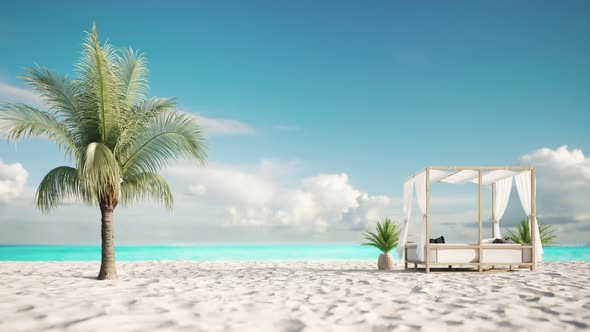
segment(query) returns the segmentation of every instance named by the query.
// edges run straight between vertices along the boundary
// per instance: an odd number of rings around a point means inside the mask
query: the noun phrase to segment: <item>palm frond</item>
[[[64,117],[64,121],[74,126],[79,114],[78,97],[79,93],[77,85],[66,76],[58,73],[53,73],[46,68],[38,66],[25,68],[26,74],[22,76],[25,84],[34,88],[41,96],[46,104],[59,116]]]
[[[143,202],[144,201],[149,200],[162,203],[169,211],[173,206],[173,195],[167,183],[159,174],[144,172],[124,179],[123,183],[121,185],[121,202],[125,205],[129,205],[134,202],[139,201]]]
[[[380,250],[384,253],[387,253],[397,246],[399,240],[399,236],[401,232],[401,228],[396,224],[392,223],[389,218],[385,218],[382,224],[379,220],[377,223],[377,234],[367,230],[364,234],[364,237],[367,242],[361,244],[367,246],[372,246]]]
[[[35,200],[38,207],[40,209],[45,213],[49,212],[65,200],[69,199],[74,200],[81,200],[87,203],[91,203],[91,198],[81,187],[78,171],[74,168],[66,166],[62,166],[53,169],[45,176],[38,187]]]
[[[125,150],[122,154],[118,156],[121,163],[123,174],[127,176],[144,172],[156,172],[161,168],[173,160],[185,157],[191,158],[199,162],[204,163],[206,156],[206,149],[202,129],[190,118],[184,114],[176,112],[166,112],[155,118],[146,126],[140,130],[137,137],[130,144],[130,148]]]
[[[143,54],[137,52],[130,48],[122,51],[122,54],[116,56],[117,62],[117,73],[118,79],[121,83],[121,89],[122,105],[129,111],[136,103],[144,98],[148,90],[148,84],[147,75],[148,71],[147,62]]]
[[[154,118],[165,112],[172,110],[176,105],[176,98],[165,98],[151,97],[143,100],[134,108],[135,112],[141,115],[143,120],[146,121]]]
[[[527,218],[523,218],[520,222],[515,225],[515,229],[507,229],[508,235],[513,242],[517,243],[526,244],[530,244],[531,242],[529,223]],[[541,240],[542,245],[544,246],[553,244],[556,237],[555,233],[556,231],[551,225],[545,224],[539,224],[539,232]]]
[[[4,102],[0,102],[0,134],[11,140],[19,141],[26,138],[46,138],[55,142],[61,150],[65,151],[68,156],[72,157],[76,157],[77,153],[77,148],[76,141],[73,135],[64,124],[59,122],[54,114],[42,111],[24,104],[17,104]]]
[[[96,201],[106,202],[110,204],[116,204],[119,200],[121,176],[120,169],[115,157],[109,148],[104,144],[95,142],[88,145],[81,159],[78,171],[80,180],[84,190],[92,195]]]
[[[125,117],[125,121],[126,123],[118,138],[114,151],[117,156],[121,155],[125,155],[126,150],[133,147],[129,144],[136,139],[143,130],[152,123],[152,121],[163,113],[172,110],[176,105],[175,98],[149,98],[141,101],[138,105],[134,106],[130,112],[126,112]]]
[[[96,114],[88,119],[96,122],[99,136],[99,141],[110,147],[114,146],[114,141],[116,137],[117,131],[118,118],[120,114],[118,93],[120,83],[115,75],[116,65],[115,61],[116,57],[115,49],[107,43],[100,45],[95,25],[91,33],[87,33],[86,41],[83,45],[83,49],[82,58],[78,66],[80,74],[80,84],[83,93],[81,102]]]

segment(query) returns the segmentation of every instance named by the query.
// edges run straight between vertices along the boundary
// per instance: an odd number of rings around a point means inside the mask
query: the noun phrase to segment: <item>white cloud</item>
[[[186,165],[175,166],[165,172],[165,176],[175,183],[184,185],[189,198],[208,202],[209,208],[218,209],[218,214],[225,225],[240,226],[262,225],[271,227],[286,228],[299,232],[323,232],[332,227],[342,229],[358,229],[372,223],[391,209],[392,199],[386,196],[372,196],[351,186],[347,174],[323,174],[304,178],[292,186],[285,182],[293,175],[285,170],[297,170],[297,162],[282,162],[263,160],[258,165],[237,167],[214,163],[204,168],[198,168]]]
[[[563,224],[590,222],[590,186],[590,158],[586,157],[580,149],[570,149],[566,146],[562,146],[554,150],[544,147],[520,158],[520,164],[529,165],[536,167],[537,185],[537,202],[539,219],[542,223],[544,218],[548,223]]]
[[[388,216],[397,221],[401,221],[401,184],[393,191],[395,196],[371,194],[351,184],[346,173],[305,176],[300,163],[295,161],[286,162],[267,159],[254,164],[236,165],[212,162],[205,168],[186,163],[177,164],[162,172],[175,193],[176,207],[174,215],[167,215],[161,207],[148,204],[118,210],[117,217],[121,239],[138,242],[171,243],[182,241],[297,241],[360,241],[360,231],[373,227],[376,220]],[[579,150],[563,147],[556,149],[543,148],[518,158],[519,164],[536,166],[537,172],[537,204],[539,221],[555,225],[561,243],[586,243],[590,232],[590,172],[590,159]],[[58,225],[78,225],[81,216],[88,216],[88,224],[82,224],[76,233],[56,234],[55,241],[68,241],[88,232],[84,239],[95,239],[96,209],[71,206],[60,208],[51,217],[41,217],[32,206],[33,189],[26,184],[28,172],[18,163],[8,165],[0,162],[0,200],[10,202],[0,207],[0,220],[12,220],[10,226],[20,230],[21,236],[29,236],[42,220],[47,218]],[[477,234],[477,195],[473,186],[465,185],[465,192],[438,193],[432,196],[433,217],[431,236],[443,235],[451,242],[475,241]],[[502,231],[524,215],[514,187],[509,209],[502,221]],[[418,208],[414,204],[410,240],[415,238],[420,217]],[[490,217],[490,193],[488,189],[484,193],[484,221]],[[143,232],[136,231],[145,223],[151,226]],[[483,234],[488,234],[490,229],[486,226]]]
[[[43,104],[42,98],[37,94],[32,91],[26,89],[20,88],[13,86],[0,82],[0,100],[6,100],[14,102],[20,102],[33,105],[34,106],[42,106]]]
[[[250,126],[237,120],[220,118],[211,118],[200,115],[196,115],[187,113],[193,116],[198,124],[207,130],[207,132],[211,134],[224,135],[251,135],[255,134],[255,130]]]
[[[28,173],[26,169],[19,163],[10,164],[6,164],[0,159],[0,201],[9,201],[19,197],[24,192],[26,183],[28,178]]]
[[[189,164],[183,164],[177,165],[163,171],[166,177],[179,184],[188,183],[188,189],[185,194],[198,196],[213,203],[222,202],[238,202],[242,204],[264,205],[271,199],[273,194],[276,189],[274,184],[271,179],[266,178],[257,170],[242,169],[238,167],[212,162],[206,167],[199,167]]]

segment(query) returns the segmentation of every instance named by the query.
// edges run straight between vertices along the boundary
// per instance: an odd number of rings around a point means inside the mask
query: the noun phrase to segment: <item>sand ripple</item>
[[[120,281],[93,281],[99,264],[92,262],[0,262],[0,331],[146,331],[150,330],[183,331],[428,331],[574,331],[590,329],[590,263],[544,263],[537,272],[524,271],[505,273],[439,273],[427,274],[401,271],[379,272],[374,269],[375,262],[123,262],[118,264]]]

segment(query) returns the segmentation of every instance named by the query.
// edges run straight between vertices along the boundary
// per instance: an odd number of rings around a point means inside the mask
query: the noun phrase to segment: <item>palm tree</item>
[[[529,224],[527,218],[523,218],[519,223],[515,225],[516,229],[511,231],[511,229],[507,230],[511,240],[516,243],[527,244],[531,244]],[[541,240],[542,245],[544,246],[553,244],[556,237],[555,232],[551,225],[545,224],[539,224],[539,232]]]
[[[113,213],[119,203],[125,206],[137,201],[150,200],[160,202],[169,210],[173,205],[173,197],[167,182],[156,172],[173,160],[187,157],[202,163],[206,161],[205,134],[189,115],[173,110],[176,102],[170,98],[147,98],[148,82],[146,76],[148,71],[145,56],[131,49],[116,49],[107,43],[100,43],[94,24],[91,33],[86,33],[81,60],[76,68],[78,78],[74,80],[39,66],[26,68],[25,83],[34,88],[42,97],[49,110],[42,110],[23,104],[0,102],[0,130],[7,139],[16,141],[31,137],[44,137],[54,141],[76,167],[62,166],[53,169],[41,181],[36,194],[36,206],[47,214],[65,199],[75,199],[85,204],[99,207],[101,212],[101,264],[98,279],[117,279],[114,246]]]

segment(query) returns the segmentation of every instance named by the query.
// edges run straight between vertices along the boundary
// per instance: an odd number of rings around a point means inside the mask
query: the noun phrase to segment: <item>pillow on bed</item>
[[[430,238],[429,242],[432,243],[444,244],[445,242],[444,236],[440,236],[439,238],[431,239]]]

